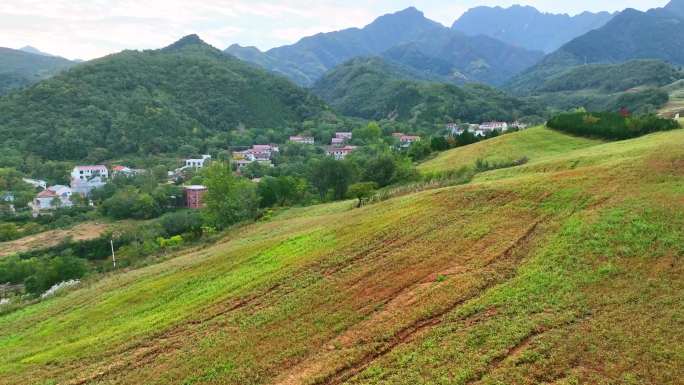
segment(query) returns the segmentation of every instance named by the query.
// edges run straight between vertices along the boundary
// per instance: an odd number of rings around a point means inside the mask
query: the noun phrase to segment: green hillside
[[[177,152],[181,145],[189,145],[204,151],[210,142],[228,146],[232,133],[254,129],[280,129],[296,124],[326,109],[324,103],[288,81],[235,59],[204,43],[196,36],[189,36],[166,48],[153,51],[127,51],[83,64],[25,90],[0,99],[0,134],[3,138],[2,145],[24,155],[33,154],[49,160],[80,160],[96,152],[102,160],[132,154],[144,156]]]
[[[563,110],[580,107],[595,111],[615,111],[624,106],[635,112],[653,112],[668,102],[668,91],[665,87],[680,79],[684,79],[684,71],[667,63],[656,60],[634,60],[619,64],[599,64],[541,67],[527,72],[514,79],[505,89],[518,95],[532,95],[532,100],[539,100],[555,108]]]
[[[538,128],[499,139],[509,141],[510,154],[531,156],[532,161],[524,166],[489,172],[467,185],[421,192],[356,209],[351,202],[293,210],[266,221],[235,229],[219,243],[140,270],[118,273],[64,295],[0,316],[0,374],[3,384],[394,384],[574,384],[591,383],[678,384],[684,370],[682,325],[684,230],[683,169],[684,129],[631,140],[604,144],[579,139],[568,144],[569,137]],[[482,155],[455,155],[449,167],[469,166],[474,158],[502,151],[495,140],[480,143]],[[466,147],[454,151],[473,151]]]
[[[460,87],[452,85],[414,80],[420,77],[404,67],[380,58],[358,58],[342,64],[326,74],[313,86],[312,91],[326,101],[339,112],[345,115],[377,120],[388,119],[411,123],[420,127],[443,128],[445,122],[462,121],[479,122],[489,120],[513,121],[522,117],[539,116],[544,112],[539,104],[526,103],[488,86],[480,85],[467,85]]]
[[[543,127],[535,127],[520,132],[504,135],[471,145],[443,152],[433,159],[419,165],[419,170],[423,172],[444,172],[463,166],[472,166],[479,159],[495,163],[508,162],[527,157],[531,163],[543,161],[552,156],[593,146],[602,143],[597,140],[575,137]]]
[[[66,59],[36,54],[13,49],[0,47],[0,95],[8,94],[11,90],[25,87],[52,76],[76,64]]]

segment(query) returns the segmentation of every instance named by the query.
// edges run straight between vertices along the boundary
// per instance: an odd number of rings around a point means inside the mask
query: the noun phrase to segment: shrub
[[[197,237],[201,236],[203,223],[202,217],[199,212],[191,210],[186,210],[177,212],[165,214],[159,220],[160,224],[165,236],[169,237],[172,236],[187,233],[193,234],[193,236]]]

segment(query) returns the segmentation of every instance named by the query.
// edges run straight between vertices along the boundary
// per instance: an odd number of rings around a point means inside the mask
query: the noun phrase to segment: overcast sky
[[[15,48],[31,45],[44,51],[70,58],[90,59],[126,49],[160,48],[187,34],[196,33],[209,43],[222,49],[233,43],[256,46],[262,49],[293,43],[302,37],[321,32],[327,32],[350,27],[362,27],[381,15],[414,6],[425,12],[426,16],[448,26],[469,8],[480,5],[494,5],[509,6],[516,3],[534,6],[545,12],[577,14],[583,11],[615,11],[630,7],[643,10],[665,5],[668,0],[575,0],[571,1],[543,0],[512,1],[500,0],[305,0],[0,0],[0,46]]]

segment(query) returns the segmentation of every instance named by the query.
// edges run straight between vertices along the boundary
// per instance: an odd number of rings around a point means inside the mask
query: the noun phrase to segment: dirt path
[[[0,258],[16,253],[26,252],[38,248],[45,248],[57,245],[64,240],[70,237],[74,240],[87,240],[97,238],[107,230],[110,226],[109,224],[94,222],[86,222],[78,225],[70,229],[62,230],[52,230],[18,239],[13,241],[0,243]]]

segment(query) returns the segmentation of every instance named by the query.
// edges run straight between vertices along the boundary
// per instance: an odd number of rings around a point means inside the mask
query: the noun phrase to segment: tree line
[[[666,131],[680,128],[679,122],[669,119],[661,118],[653,114],[637,116],[630,116],[626,113],[574,111],[576,112],[563,113],[555,116],[547,122],[547,127],[579,136],[600,138],[612,140],[621,140],[639,137],[651,133],[661,131]]]

